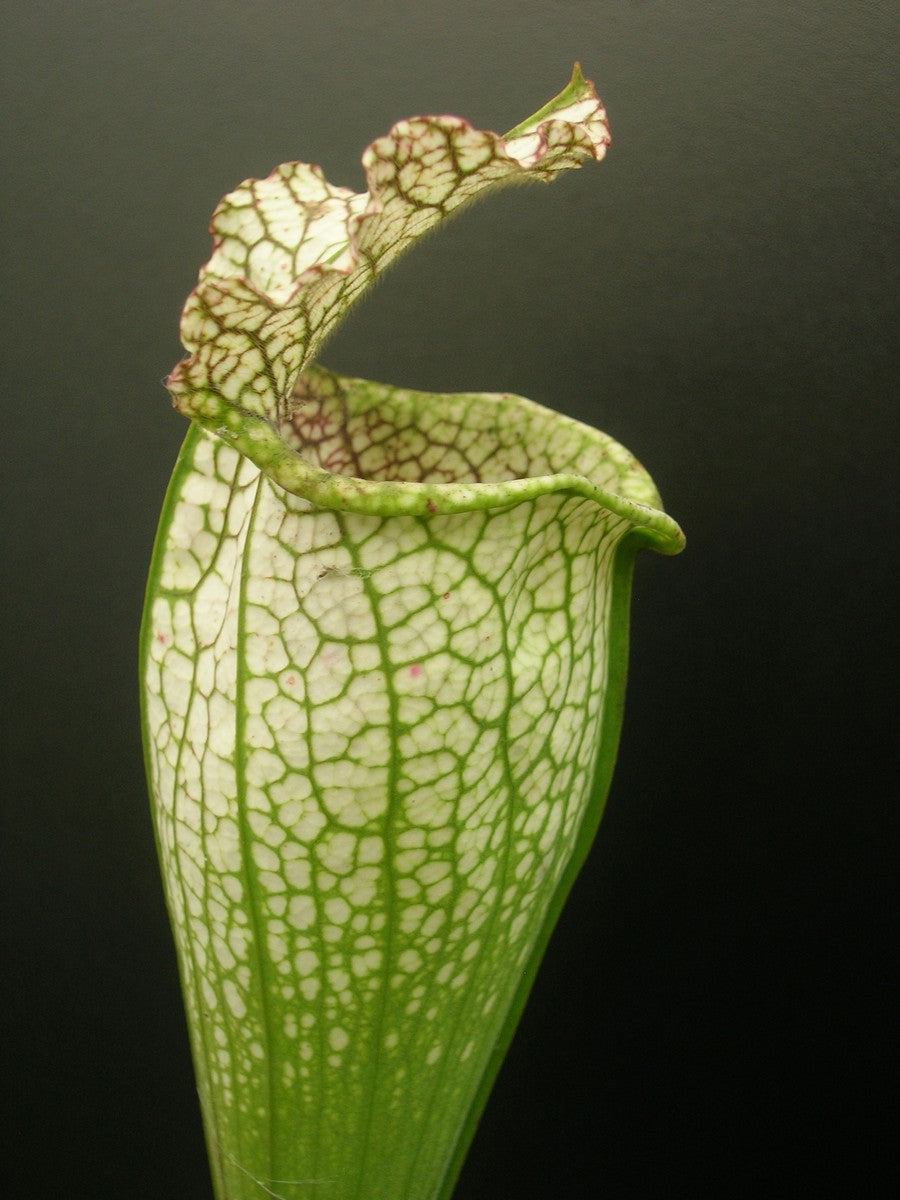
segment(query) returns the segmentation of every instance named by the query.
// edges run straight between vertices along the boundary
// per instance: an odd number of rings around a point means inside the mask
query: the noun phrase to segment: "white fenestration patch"
[[[626,526],[598,520],[595,508],[578,498],[552,494],[501,512],[426,520],[315,513],[203,434],[170,528],[176,563],[155,603],[151,653],[153,702],[149,706],[162,850],[179,885],[171,894],[193,1010],[203,1015],[216,1054],[194,1045],[209,1096],[240,1090],[252,1076],[266,1089],[270,1068],[298,1120],[341,1120],[374,1102],[388,1143],[401,1137],[400,1110],[417,1112],[428,1094],[432,1121],[473,1090],[516,984],[508,966],[524,962],[570,851],[589,790],[606,669],[602,645],[610,594],[596,567]],[[184,559],[182,549],[211,523],[204,504],[223,501],[216,483],[229,488],[229,521],[238,533]],[[378,1044],[377,1070],[360,1068]],[[463,529],[474,520],[479,532],[473,545]],[[270,976],[279,988],[259,989]]]

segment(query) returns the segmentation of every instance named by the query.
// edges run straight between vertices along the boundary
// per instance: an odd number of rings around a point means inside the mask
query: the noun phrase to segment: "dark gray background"
[[[323,356],[334,368],[422,388],[515,390],[612,432],[647,464],[690,543],[681,559],[642,558],[636,580],[630,689],[620,760],[600,838],[567,908],[460,1182],[459,1200],[769,1195],[825,1195],[846,1176],[853,1196],[879,1196],[886,1065],[896,711],[892,704],[897,512],[892,197],[896,195],[893,4],[826,0],[569,2],[202,3],[21,2],[6,7],[3,51],[4,229],[3,826],[9,1065],[3,1077],[18,1117],[0,1169],[6,1195],[206,1200],[209,1192],[175,969],[154,855],[139,743],[135,648],[143,584],[162,494],[184,429],[160,383],[179,355],[178,310],[208,252],[207,217],[225,190],[290,158],[318,162],[334,182],[361,187],[360,151],[401,116],[447,110],[502,132],[562,88],[577,57],[607,103],[614,138],[607,162],[539,188],[494,197],[414,251],[348,321]]]

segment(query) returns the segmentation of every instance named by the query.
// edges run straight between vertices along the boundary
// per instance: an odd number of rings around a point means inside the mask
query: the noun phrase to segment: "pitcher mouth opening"
[[[298,377],[287,416],[276,427],[269,422],[234,409],[226,426],[217,421],[212,430],[254,462],[273,482],[315,506],[385,516],[430,516],[506,507],[552,493],[579,495],[630,522],[635,532],[661,553],[675,554],[685,542],[679,526],[664,512],[653,481],[633,455],[608,435],[523,397],[502,393],[427,393],[343,376],[313,365]]]

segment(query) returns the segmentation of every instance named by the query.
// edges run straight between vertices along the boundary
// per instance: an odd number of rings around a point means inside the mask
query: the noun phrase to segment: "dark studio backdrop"
[[[160,382],[179,356],[178,311],[210,249],[206,221],[223,192],[289,158],[318,162],[332,181],[361,188],[360,152],[400,117],[447,110],[503,132],[561,89],[578,58],[608,105],[614,142],[606,160],[542,188],[515,190],[481,204],[405,258],[343,327],[322,357],[337,370],[426,389],[517,391],[613,433],[647,465],[689,541],[680,559],[640,558],[635,584],[629,690],[620,757],[601,834],[564,913],[458,1186],[458,1200],[821,1195],[885,1196],[890,993],[896,711],[890,701],[896,609],[895,238],[894,5],[869,0],[556,2],[210,3],[21,0],[8,7],[3,48],[3,672],[4,1088],[16,1111],[1,1169],[6,1196],[208,1200],[210,1194],[174,958],[157,870],[139,743],[136,644],[145,573],[164,489],[184,430]]]

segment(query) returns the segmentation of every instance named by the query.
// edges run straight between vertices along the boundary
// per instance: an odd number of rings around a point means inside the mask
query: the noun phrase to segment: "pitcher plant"
[[[291,162],[227,195],[212,217],[213,252],[184,308],[180,333],[188,354],[167,381],[176,408],[191,421],[166,497],[150,571],[141,647],[144,740],[155,824],[217,1200],[435,1200],[448,1198],[547,941],[599,822],[615,757],[622,713],[632,561],[639,546],[675,554],[684,542],[642,466],[610,437],[522,398],[505,394],[429,394],[337,375],[315,362],[321,343],[353,302],[398,254],[462,205],[492,189],[525,180],[545,181],[607,151],[605,109],[577,66],[565,90],[503,138],[450,116],[412,117],[372,143],[362,158],[369,190],[359,194],[329,184],[317,167]]]

